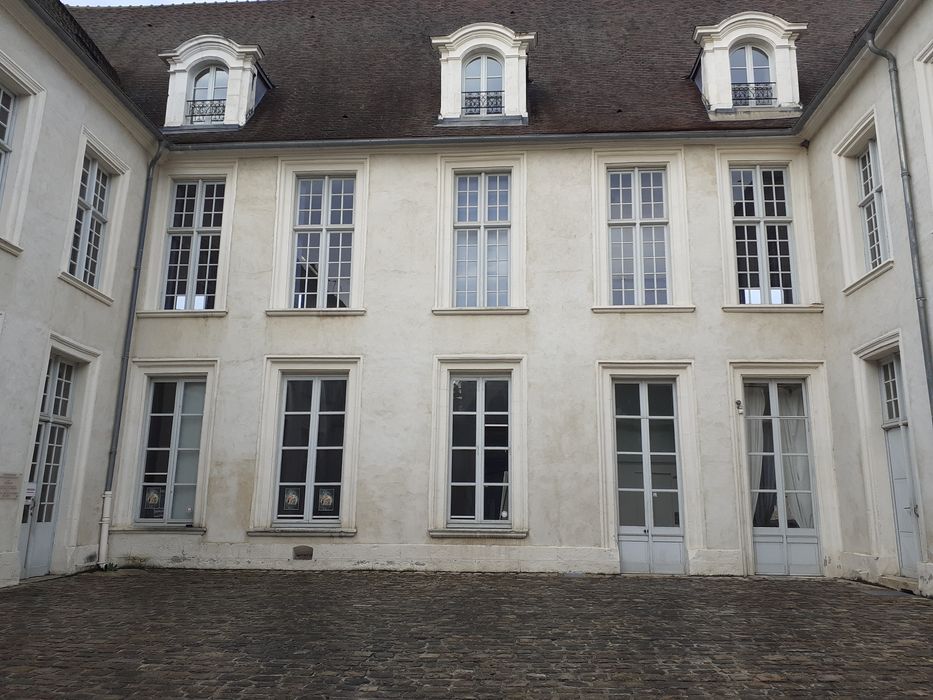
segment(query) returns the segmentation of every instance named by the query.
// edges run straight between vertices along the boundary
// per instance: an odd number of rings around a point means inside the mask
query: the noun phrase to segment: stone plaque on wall
[[[17,474],[4,474],[0,473],[0,500],[18,500],[20,495],[21,475]]]

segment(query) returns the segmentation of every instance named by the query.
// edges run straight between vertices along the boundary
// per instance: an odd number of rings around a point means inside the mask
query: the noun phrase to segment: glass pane
[[[306,481],[308,450],[304,449],[289,449],[281,451],[280,481],[286,483],[302,483]]]
[[[777,494],[774,492],[762,492],[760,493],[752,493],[753,523],[753,527],[762,527],[775,528],[779,527],[779,517],[777,505]]]
[[[650,459],[651,461],[651,487],[658,489],[671,489],[675,490],[678,488],[676,456],[672,455],[652,455]]]
[[[193,520],[193,513],[195,502],[195,493],[196,487],[193,485],[175,486],[173,496],[173,500],[171,512],[171,519],[189,521]]]
[[[475,446],[476,442],[476,415],[453,415],[452,446]]]
[[[483,519],[492,521],[499,520],[506,520],[509,518],[508,497],[508,485],[501,486],[486,486],[483,490]]]
[[[164,507],[166,490],[166,486],[156,486],[146,485],[143,489],[140,512],[140,518],[145,519],[162,519],[164,516]]]
[[[502,450],[484,450],[484,481],[487,483],[508,483],[509,455],[508,451]]]
[[[159,447],[168,448],[171,444],[171,440],[173,421],[173,416],[152,416],[150,419],[149,434],[147,445],[149,447]]]
[[[174,412],[176,384],[175,382],[154,382],[153,387],[151,413],[160,414],[170,414]]]
[[[322,393],[320,411],[344,411],[346,404],[346,380],[323,380],[321,383],[321,389]]]
[[[812,491],[811,483],[809,457],[783,456],[784,480],[784,489],[790,491]]]
[[[644,491],[619,491],[619,522],[621,526],[633,526],[644,527],[645,523]]]
[[[196,450],[180,450],[177,455],[176,460],[175,482],[182,484],[196,484],[199,458],[199,452]]]
[[[644,488],[644,474],[642,455],[617,455],[617,475],[619,488]]]
[[[307,447],[310,440],[310,415],[287,415],[284,417],[283,432],[283,446],[288,446]]]
[[[198,449],[200,445],[201,425],[202,419],[201,415],[181,416],[178,446],[179,448]]]
[[[486,393],[485,400],[485,410],[491,412],[506,412],[509,410],[508,397],[509,382],[505,380],[491,380],[485,382],[485,389]]]
[[[787,528],[793,528],[813,529],[815,527],[812,501],[812,497],[810,493],[787,493],[785,496],[785,503],[787,519]]]
[[[642,452],[641,426],[641,419],[630,419],[616,418],[616,429],[617,451],[622,452]]]
[[[759,419],[746,419],[748,447],[749,453],[774,452],[773,423],[772,419]]]
[[[204,406],[205,386],[205,382],[185,382],[182,408],[182,412],[186,414],[202,414]]]
[[[454,380],[452,384],[452,410],[455,412],[471,412],[476,410],[476,388],[477,382],[474,380]]]
[[[485,428],[485,445],[488,447],[508,447],[509,430],[507,426],[489,426]]]
[[[313,380],[288,380],[286,390],[286,397],[285,412],[310,412],[312,404],[313,384]]]
[[[771,416],[769,388],[767,384],[745,384],[745,414],[748,416]]]
[[[675,492],[654,492],[652,495],[652,505],[654,526],[659,527],[679,527],[680,523],[678,494]]]
[[[748,459],[750,472],[750,486],[752,490],[765,490],[776,489],[775,461],[773,455],[766,455],[762,456],[750,455]]]
[[[145,460],[145,464],[144,473],[146,482],[164,482],[168,473],[169,465],[170,450],[165,449],[159,450],[147,450]],[[155,478],[155,475],[161,475],[161,478]]]
[[[672,453],[676,451],[674,421],[667,419],[649,419],[649,434],[650,448],[651,452],[670,452]]]
[[[462,450],[452,450],[451,457],[451,482],[470,483],[475,482],[476,474],[476,452],[474,449]]]
[[[656,416],[674,416],[674,406],[673,385],[667,384],[649,384],[647,389],[648,393],[649,415]]]
[[[805,419],[781,419],[779,423],[781,432],[782,451],[786,454],[807,454],[807,427]]]
[[[640,416],[639,384],[635,384],[615,383],[615,405],[616,415],[623,416]]]
[[[340,486],[319,486],[314,488],[313,516],[336,517],[339,516]]]
[[[342,460],[343,450],[339,449],[329,449],[325,450],[319,449],[316,456],[316,472],[315,481],[319,483],[339,483],[342,479]]]
[[[475,488],[472,486],[451,486],[451,496],[450,513],[451,517],[468,517],[473,518],[475,515]]]
[[[802,384],[796,383],[791,384],[778,384],[777,389],[779,408],[780,416],[801,417],[806,415],[804,403],[803,390]]]
[[[339,415],[320,415],[318,425],[318,446],[343,446],[343,441],[345,416],[341,414]]]
[[[305,486],[280,486],[279,491],[277,512],[279,516],[290,517],[302,517],[304,512],[305,490]]]

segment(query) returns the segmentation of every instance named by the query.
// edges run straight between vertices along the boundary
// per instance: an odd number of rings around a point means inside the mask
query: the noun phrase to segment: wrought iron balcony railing
[[[732,83],[732,96],[733,106],[737,107],[746,106],[772,106],[777,102],[774,93],[775,82],[768,82],[764,83]]]
[[[476,92],[463,92],[463,115],[499,115],[503,113],[503,91],[478,91]]]
[[[218,100],[190,100],[186,101],[186,121],[190,124],[198,124],[224,122],[226,99],[220,99]]]

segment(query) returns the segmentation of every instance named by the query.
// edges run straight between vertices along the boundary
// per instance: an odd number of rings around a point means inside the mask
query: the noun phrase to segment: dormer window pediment
[[[165,127],[184,128],[235,128],[246,123],[262,96],[270,86],[259,64],[263,54],[259,45],[242,45],[218,35],[201,35],[188,40],[172,51],[159,53],[168,66],[169,84],[166,106]]]
[[[506,27],[492,23],[478,23],[465,26],[448,36],[432,37],[432,43],[440,52],[441,72],[441,100],[439,120],[442,124],[480,124],[527,123],[527,51],[534,45],[535,33],[518,34]]]
[[[694,74],[711,119],[751,119],[798,115],[801,109],[796,60],[796,40],[807,24],[788,22],[774,15],[758,12],[743,12],[728,18],[716,25],[696,27],[694,39],[701,47],[701,54]]]

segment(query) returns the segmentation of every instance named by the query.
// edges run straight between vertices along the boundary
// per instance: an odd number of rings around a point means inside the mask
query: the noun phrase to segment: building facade
[[[785,0],[748,11],[734,2],[653,12],[647,4],[595,3],[568,16],[542,0],[511,14],[491,8],[432,12],[418,2],[365,25],[369,4],[260,3],[68,10],[48,0],[12,0],[1,9],[0,87],[11,95],[4,160],[2,258],[0,352],[9,411],[3,419],[0,577],[3,581],[106,564],[201,568],[388,569],[827,576],[882,580],[933,595],[933,431],[916,278],[930,277],[933,140],[933,10],[920,2],[856,2],[839,11]],[[887,59],[868,50],[871,37],[897,59],[902,110],[894,111]],[[355,25],[366,26],[367,41],[345,41]]]

